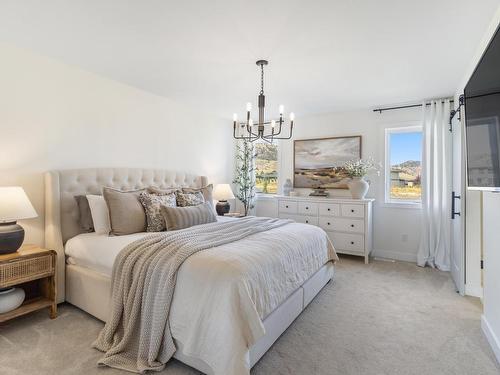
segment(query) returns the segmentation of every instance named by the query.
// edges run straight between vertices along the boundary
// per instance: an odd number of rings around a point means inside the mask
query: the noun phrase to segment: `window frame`
[[[408,124],[408,123],[398,126],[393,126],[384,129],[384,141],[385,149],[384,153],[385,157],[384,170],[384,197],[383,202],[386,207],[422,209],[422,203],[421,199],[417,201],[407,200],[407,201],[392,199],[390,197],[391,179],[390,181],[391,167],[390,157],[391,155],[390,134],[422,132],[422,160],[423,158],[423,139],[425,135],[423,133],[423,125],[419,122]]]
[[[277,189],[276,193],[266,193],[260,192],[255,188],[256,199],[274,198],[282,193],[281,190],[281,140],[274,140],[272,145],[276,145],[277,149]],[[264,144],[268,143],[262,140],[257,140],[259,141],[255,141],[255,145],[260,143]],[[255,158],[254,161],[254,179],[256,179],[256,173]]]

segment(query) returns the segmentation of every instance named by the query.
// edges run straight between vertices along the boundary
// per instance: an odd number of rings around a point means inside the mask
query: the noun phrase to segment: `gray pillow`
[[[184,193],[180,191],[176,191],[177,206],[181,207],[194,206],[199,205],[205,202],[204,196],[200,191],[196,192]]]
[[[85,195],[79,195],[74,197],[77,203],[79,211],[79,224],[82,231],[87,232],[94,232],[94,225],[92,217],[88,200]]]
[[[155,186],[151,186],[147,188],[147,191],[152,194],[163,195],[165,195],[174,193],[180,189],[176,188],[162,188],[164,189]]]
[[[162,205],[161,207],[161,211],[166,223],[167,231],[183,229],[196,225],[204,224],[214,222],[217,220],[212,208],[211,207],[208,202],[199,205],[184,207],[169,207]]]
[[[201,188],[182,188],[182,192],[185,193],[192,193],[201,192],[204,198],[205,202],[207,202],[215,209],[213,205],[213,184],[208,185]]]
[[[103,195],[108,207],[111,229],[110,234],[117,235],[124,235],[142,232],[146,232],[146,215],[143,207],[138,198],[140,194],[144,189],[132,191],[123,191],[108,187],[103,187]]]
[[[166,226],[165,221],[161,213],[160,206],[162,205],[170,207],[176,207],[176,197],[175,193],[165,194],[160,195],[158,194],[153,194],[146,192],[142,192],[139,196],[139,200],[143,206],[146,214],[147,224],[147,232],[158,232],[166,230]]]

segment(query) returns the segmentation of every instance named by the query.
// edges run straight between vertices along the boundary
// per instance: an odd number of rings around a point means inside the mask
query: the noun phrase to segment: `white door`
[[[458,121],[458,113],[454,118],[452,124],[452,188],[451,205],[453,212],[449,212],[452,218],[451,223],[451,274],[458,292],[463,296],[465,292],[465,198],[465,144],[463,124],[465,119],[462,112],[462,121]]]

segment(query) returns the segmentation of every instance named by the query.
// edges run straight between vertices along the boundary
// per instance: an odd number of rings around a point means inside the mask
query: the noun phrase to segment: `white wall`
[[[231,127],[222,120],[193,110],[175,102],[58,62],[9,46],[0,44],[0,186],[19,185],[23,186],[39,214],[37,219],[27,220],[22,223],[26,230],[26,242],[43,244],[44,189],[42,175],[49,169],[92,167],[145,167],[170,169],[208,175],[212,182],[227,182],[231,175]]]
[[[415,121],[421,122],[421,108],[413,108],[383,112],[382,114],[376,113],[369,109],[344,112],[340,112],[297,118],[294,130],[294,139],[301,139],[356,135],[362,135],[362,158],[372,157],[383,164],[385,141],[384,128],[413,125]],[[414,208],[398,208],[388,207],[383,203],[384,197],[383,170],[380,176],[370,176],[371,184],[368,196],[376,199],[373,216],[374,222],[374,255],[384,257],[415,262],[420,238],[420,230],[421,210]],[[293,179],[293,140],[281,142],[280,169],[280,185],[288,178]],[[266,199],[257,201],[257,214],[264,216],[276,215],[276,207],[273,200]],[[330,195],[349,196],[348,190],[332,190]],[[309,194],[304,190],[301,194]]]
[[[482,208],[481,204],[480,193],[468,191],[467,216],[470,212],[476,216],[482,212],[482,227],[476,223],[468,226],[466,233],[468,245],[467,255],[478,259],[482,241],[484,265],[483,278],[483,301],[484,309],[482,319],[482,327],[500,363],[500,235],[499,229],[500,217],[500,194],[488,193],[482,193]],[[500,23],[500,5],[488,27],[475,55],[471,60],[470,65],[456,93],[462,93],[465,86]],[[480,282],[480,272],[476,268],[472,273],[478,279],[474,282]],[[467,224],[473,219],[472,215],[467,220]],[[467,275],[471,274],[469,269]]]

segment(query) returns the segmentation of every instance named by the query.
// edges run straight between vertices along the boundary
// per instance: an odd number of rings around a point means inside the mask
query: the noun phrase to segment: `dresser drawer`
[[[336,220],[335,218],[331,217],[319,217],[318,223],[318,227],[319,226],[326,231],[333,231],[335,226],[334,220]]]
[[[286,219],[290,219],[300,223],[308,224],[317,226],[318,224],[318,218],[314,216],[299,215],[289,214],[279,214],[280,218]]]
[[[279,212],[288,213],[294,214],[297,213],[297,207],[298,205],[296,201],[279,201]]]
[[[364,233],[364,220],[353,219],[339,218],[335,218],[334,223],[334,230],[336,231],[351,232],[360,233]]]
[[[364,205],[354,204],[342,204],[341,207],[341,212],[342,216],[349,217],[364,218]]]
[[[333,232],[328,232],[329,237],[332,241],[334,247],[340,251],[343,250],[355,252],[364,253],[364,236],[359,234],[352,234]]]
[[[340,216],[340,206],[339,204],[327,203],[320,203],[319,206],[319,215],[322,216]]]
[[[305,202],[298,202],[298,213],[302,214],[307,215],[317,216],[318,212],[318,205],[317,203]]]

